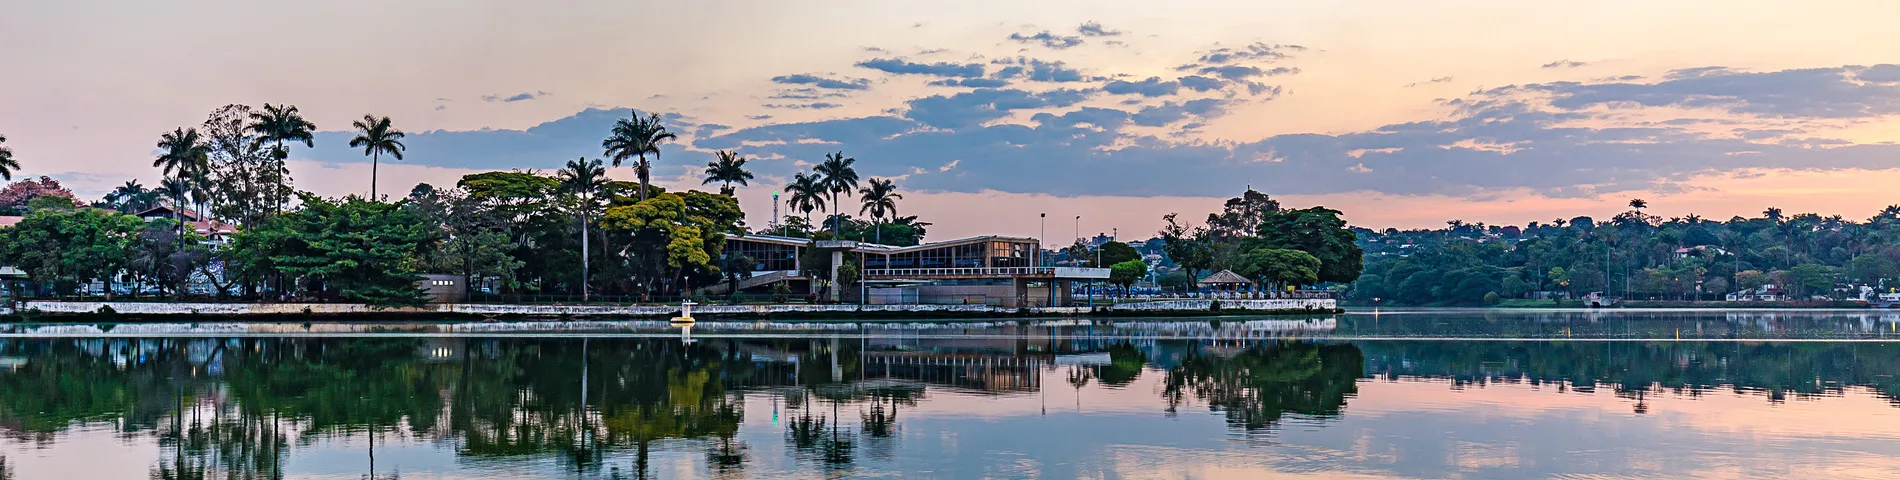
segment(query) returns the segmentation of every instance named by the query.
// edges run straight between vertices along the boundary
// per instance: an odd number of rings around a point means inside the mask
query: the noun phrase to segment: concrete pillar
[[[839,269],[844,260],[843,250],[831,251],[831,264],[829,270],[829,282],[830,286],[827,297],[831,302],[835,302],[839,301],[842,287],[839,283]]]

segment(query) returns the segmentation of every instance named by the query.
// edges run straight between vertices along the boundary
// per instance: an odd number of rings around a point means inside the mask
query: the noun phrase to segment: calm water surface
[[[700,325],[687,337],[662,325],[621,323],[325,326],[0,325],[0,479],[208,478],[441,479],[542,478],[1651,478],[1900,478],[1900,316],[1877,312],[1611,312],[1402,310],[1297,320],[1244,319],[956,325]]]

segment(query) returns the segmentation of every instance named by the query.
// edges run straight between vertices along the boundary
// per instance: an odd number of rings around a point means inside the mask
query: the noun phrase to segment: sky
[[[861,175],[894,179],[905,194],[898,211],[932,223],[931,239],[1000,234],[1057,238],[1108,232],[1135,239],[1151,236],[1169,211],[1198,219],[1251,186],[1295,208],[1322,204],[1371,229],[1438,227],[1448,220],[1510,224],[1619,212],[1631,198],[1645,198],[1658,215],[1757,216],[1767,207],[1862,219],[1899,200],[1890,189],[1900,177],[1900,30],[1900,2],[1847,0],[1813,4],[1761,1],[1182,1],[1166,6],[1130,1],[794,2],[735,0],[723,2],[408,0],[314,2],[75,0],[7,3],[0,25],[0,129],[27,176],[50,175],[90,199],[131,178],[155,185],[154,144],[162,132],[196,125],[223,104],[295,104],[319,129],[316,148],[292,150],[296,186],[330,197],[368,191],[369,159],[347,146],[351,121],[375,113],[409,133],[405,158],[379,167],[383,193],[402,193],[417,182],[449,186],[464,173],[513,169],[555,170],[570,159],[601,157],[600,140],[630,109],[661,114],[679,138],[655,163],[655,181],[671,189],[701,188],[700,173],[717,149],[737,150],[758,177],[737,193],[753,227],[770,223],[773,191],[831,151],[855,158]],[[630,167],[608,173],[631,181]]]

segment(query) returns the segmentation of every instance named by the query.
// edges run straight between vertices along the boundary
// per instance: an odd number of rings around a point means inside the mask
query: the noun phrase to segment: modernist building
[[[815,241],[799,238],[755,234],[728,237],[724,253],[749,257],[756,263],[751,278],[738,283],[740,290],[763,288],[777,282],[789,282],[813,293],[824,291],[828,299],[853,298],[872,304],[897,303],[982,304],[1007,307],[1056,306],[1071,304],[1066,293],[1073,282],[1105,281],[1109,269],[1055,267],[1045,266],[1038,239],[1001,236],[983,236],[904,247],[846,240]],[[859,265],[861,283],[856,292],[843,292],[823,285],[837,285],[836,267],[844,263]],[[808,278],[803,263],[815,253],[827,256],[831,267],[821,279]],[[725,284],[702,290],[707,293],[724,293]]]

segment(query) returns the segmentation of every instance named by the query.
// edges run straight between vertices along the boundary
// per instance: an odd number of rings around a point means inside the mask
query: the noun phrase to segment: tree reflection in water
[[[704,340],[688,345],[672,339],[319,339],[247,338],[239,339],[57,339],[0,341],[0,356],[25,360],[0,376],[0,436],[45,444],[73,425],[112,425],[122,436],[151,435],[161,451],[148,470],[154,479],[281,478],[293,449],[323,441],[349,442],[362,448],[362,474],[387,478],[399,473],[375,456],[390,442],[448,445],[462,458],[548,461],[582,477],[649,477],[651,451],[688,449],[712,475],[742,477],[759,454],[740,433],[745,395],[770,395],[784,404],[786,453],[813,468],[847,474],[867,459],[893,459],[928,388],[995,395],[1028,395],[1044,387],[1039,378],[1069,380],[1057,389],[1124,388],[1148,375],[1168,413],[1196,406],[1220,412],[1234,432],[1271,432],[1288,417],[1322,419],[1342,415],[1359,382],[1421,378],[1446,379],[1454,389],[1494,382],[1556,383],[1564,393],[1611,388],[1641,414],[1660,390],[1692,397],[1720,389],[1780,401],[1789,397],[1840,395],[1844,388],[1864,385],[1890,401],[1900,389],[1900,345],[1871,343],[1403,342],[1336,343],[1285,341],[1242,343],[1184,340],[1104,340],[1075,342],[1059,348],[1107,357],[1104,363],[1056,366],[1054,353],[1011,346],[867,352],[863,343],[792,340]],[[0,480],[11,472],[0,459]]]
[[[1167,373],[1163,388],[1169,411],[1174,412],[1186,399],[1184,393],[1191,394],[1210,408],[1224,413],[1230,425],[1249,432],[1271,428],[1289,413],[1317,417],[1339,416],[1348,398],[1356,393],[1357,381],[1362,371],[1362,357],[1358,348],[1350,344],[1321,344],[1297,342],[1272,342],[1230,350],[1208,349],[1195,350]]]

